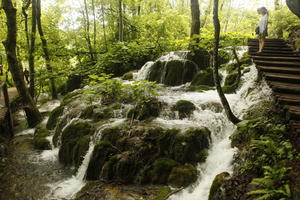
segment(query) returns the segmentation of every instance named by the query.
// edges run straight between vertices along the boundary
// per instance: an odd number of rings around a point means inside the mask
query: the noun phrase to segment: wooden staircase
[[[249,49],[249,53],[253,60],[257,68],[262,74],[273,91],[279,108],[285,112],[286,118],[289,122],[293,130],[300,133],[300,57],[299,53],[294,52],[293,49],[288,46],[284,40],[280,39],[266,39],[265,46],[263,53],[257,53],[258,49],[258,39],[249,39],[248,43]]]

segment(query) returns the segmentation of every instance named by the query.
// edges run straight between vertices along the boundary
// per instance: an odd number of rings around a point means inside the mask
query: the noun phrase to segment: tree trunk
[[[191,15],[192,19],[191,26],[191,32],[190,36],[193,40],[192,44],[190,45],[190,49],[194,49],[197,45],[199,42],[199,38],[194,38],[195,36],[200,34],[200,13],[199,4],[198,0],[191,0]]]
[[[37,0],[32,0],[32,18],[31,29],[30,40],[29,55],[28,60],[30,76],[30,81],[29,86],[30,84],[29,90],[32,97],[33,99],[35,95],[35,67],[34,56],[35,48],[36,30],[36,24],[37,4]]]
[[[95,2],[94,1],[96,0],[92,0],[92,4],[93,16],[93,27],[94,25],[93,29],[94,27],[93,35],[94,45],[94,49],[96,49],[96,40],[97,32],[96,21],[95,6]]]
[[[119,30],[119,41],[122,42],[123,42],[123,13],[122,4],[122,0],[119,0],[119,24],[118,22],[119,26],[118,28]]]
[[[93,55],[93,50],[91,42],[90,33],[90,24],[88,10],[87,0],[84,0],[85,10],[85,15],[84,15],[86,27],[86,41],[87,41],[90,54],[91,60],[94,61],[95,61],[94,54]]]
[[[2,0],[2,5],[6,15],[7,21],[7,39],[3,43],[5,47],[7,58],[8,66],[10,70],[18,92],[22,99],[22,101],[27,118],[27,120],[29,127],[33,127],[42,121],[42,116],[39,111],[35,105],[33,100],[26,87],[22,70],[20,70],[20,66],[17,59],[16,52],[17,29],[16,20],[16,9],[14,8],[11,0]]]
[[[214,0],[213,18],[215,30],[215,34],[214,35],[215,39],[214,43],[213,60],[213,69],[214,67],[213,73],[215,85],[219,96],[223,106],[226,114],[228,118],[232,123],[236,124],[241,121],[234,115],[224,94],[221,87],[218,69],[219,67],[218,58],[218,54],[220,35],[220,24],[218,16],[218,10],[219,0]]]
[[[30,47],[29,31],[28,28],[28,18],[27,9],[29,8],[31,1],[29,0],[26,2],[24,2],[24,4],[22,8],[22,13],[24,17],[24,27],[26,39],[26,42],[28,54],[29,57]]]
[[[235,47],[233,47],[232,50],[233,54],[238,66],[238,82],[240,82],[242,74],[241,71],[241,64],[236,51]]]
[[[102,20],[103,34],[105,45],[106,51],[108,51],[107,39],[106,34],[105,18],[105,15],[103,2],[102,1],[101,8],[102,16]]]
[[[206,10],[205,11],[205,15],[203,20],[201,24],[201,28],[205,26],[207,19],[211,12],[212,2],[212,0],[209,0],[209,4]]]
[[[49,79],[50,83],[51,93],[52,99],[57,99],[57,93],[55,85],[55,80],[53,74],[53,69],[51,65],[51,61],[47,44],[47,40],[45,38],[44,33],[42,28],[41,19],[41,0],[37,0],[37,22],[38,30],[42,44],[43,49],[46,62],[46,68],[48,72],[50,77]]]

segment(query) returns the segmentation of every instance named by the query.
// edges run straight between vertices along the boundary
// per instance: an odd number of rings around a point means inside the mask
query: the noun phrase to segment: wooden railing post
[[[9,122],[8,126],[10,134],[10,137],[13,137],[13,122],[11,109],[10,104],[9,97],[8,93],[7,84],[4,82],[2,86],[2,90],[4,98],[5,105],[7,109],[7,113]]]

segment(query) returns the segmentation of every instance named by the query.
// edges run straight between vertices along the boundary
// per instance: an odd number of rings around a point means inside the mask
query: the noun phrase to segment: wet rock
[[[220,113],[223,111],[223,106],[218,102],[208,102],[200,105],[201,109],[206,110],[212,110],[213,112]]]
[[[33,141],[34,147],[39,150],[47,150],[51,149],[51,145],[49,140],[45,138],[47,137],[51,134],[50,133],[48,130],[44,129],[37,129],[34,134]]]
[[[211,186],[208,200],[226,200],[226,198],[224,194],[218,194],[217,196],[217,191],[220,190],[221,185],[225,182],[224,181],[230,178],[230,174],[228,172],[224,172],[219,174],[214,178],[214,180]],[[221,199],[220,197],[221,195]]]
[[[129,80],[133,79],[133,72],[128,72],[124,74],[123,73],[122,79],[125,80]]]
[[[238,88],[239,84],[240,81],[239,76],[237,71],[234,71],[232,72],[226,76],[225,82],[223,88],[223,92],[227,94],[234,93],[235,93],[236,89]]]
[[[199,162],[205,161],[207,154],[207,150],[209,146],[210,136],[209,130],[205,128],[196,128],[181,132],[176,129],[169,129],[165,130],[159,127],[155,127],[148,124],[127,126],[126,123],[118,126],[107,128],[102,131],[102,136],[101,140],[94,148],[90,162],[87,171],[87,180],[99,180],[116,181],[128,184],[129,183],[148,184],[146,183],[167,184],[169,176],[174,167],[182,167],[189,163],[195,165]],[[186,173],[187,169],[178,170],[178,172]],[[186,183],[183,179],[182,182]]]
[[[196,86],[203,85],[210,86],[214,86],[213,69],[211,68],[207,68],[207,69],[199,71],[194,77],[191,83],[191,86]]]
[[[199,69],[202,70],[203,70],[209,67],[210,65],[210,56],[208,52],[204,49],[200,49],[198,50],[190,51],[187,55],[187,59],[192,61],[197,64]]]
[[[167,158],[162,158],[158,159],[154,162],[152,171],[150,172],[151,178],[151,182],[157,184],[166,184],[168,181],[169,176],[173,168],[178,166],[181,164],[174,160]]]
[[[178,133],[178,134],[174,136],[173,142],[170,148],[171,148],[171,152],[172,156],[175,160],[184,164],[185,163],[192,163],[194,164],[201,161],[205,160],[205,158],[201,157],[207,155],[201,151],[209,148],[210,140],[210,131],[206,128],[191,128],[186,131],[187,132],[182,133]]]
[[[196,111],[196,107],[192,102],[185,100],[181,100],[177,101],[175,105],[172,108],[172,110],[180,112],[179,113],[179,118],[181,119],[186,118],[190,116],[195,109]]]
[[[134,108],[129,111],[127,115],[127,118],[131,119],[144,120],[150,119],[153,118],[158,117],[162,106],[161,102],[159,102],[156,98],[152,98],[147,101],[146,102],[137,104]]]
[[[198,171],[197,170],[193,165],[189,164],[186,165],[178,167],[174,167],[171,172],[168,178],[168,184],[174,187],[178,187],[177,188],[181,187],[185,187],[193,183],[197,180]]]
[[[56,108],[51,112],[51,113],[47,122],[46,127],[47,129],[51,130],[55,128],[57,124],[59,117],[63,114],[64,108],[64,106],[60,106]]]
[[[187,60],[173,60],[169,61],[157,61],[152,65],[149,73],[146,79],[150,81],[156,81],[157,83],[161,83],[166,85],[173,86],[180,85],[191,81],[194,75],[198,70],[198,66],[194,62]]]
[[[78,120],[80,121],[75,121],[73,122],[64,129],[61,136],[61,146],[59,150],[59,161],[64,164],[67,165],[73,164],[78,167],[81,162],[83,159],[83,157],[88,149],[89,145],[89,137],[93,130],[91,126],[88,122],[82,121]]]

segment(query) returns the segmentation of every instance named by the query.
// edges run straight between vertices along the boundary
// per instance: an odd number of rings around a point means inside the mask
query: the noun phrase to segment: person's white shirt
[[[266,29],[267,29],[268,19],[268,14],[266,14],[262,16],[259,23],[259,33],[262,34],[263,34]]]

